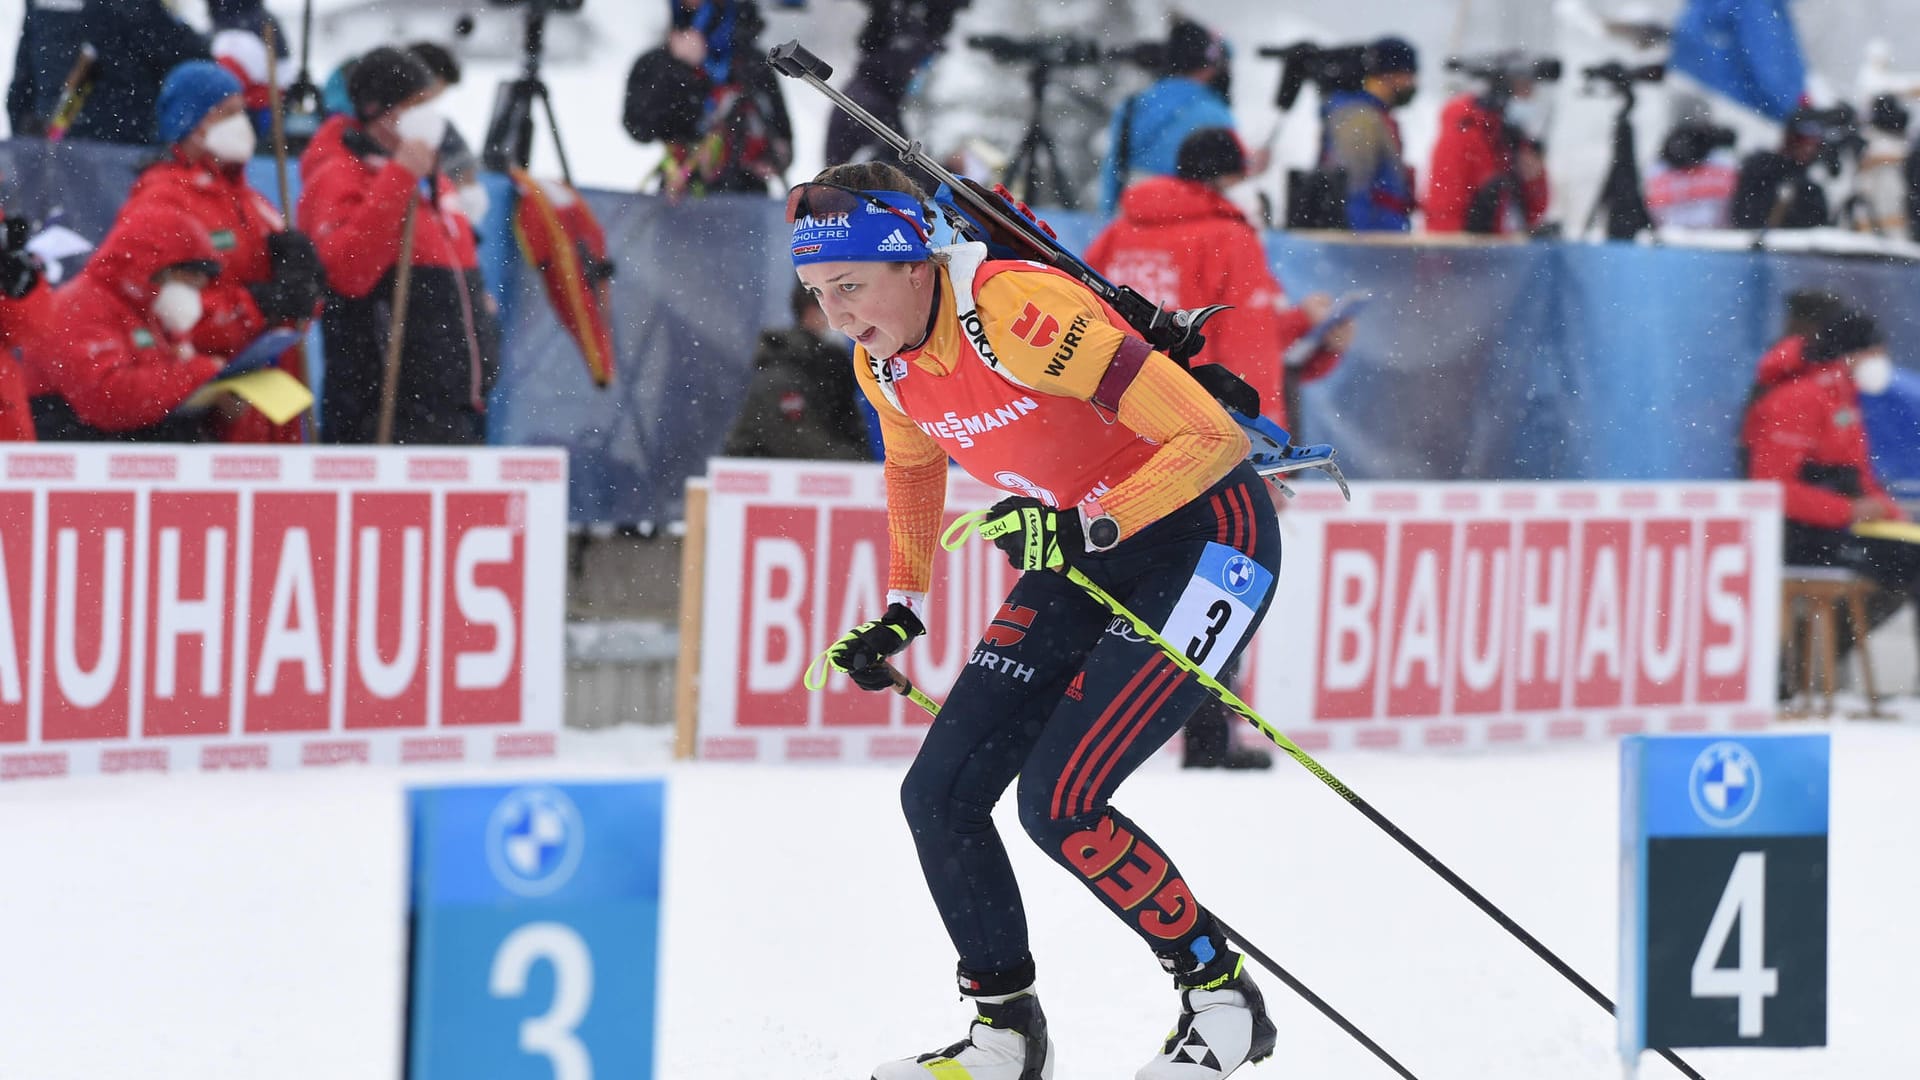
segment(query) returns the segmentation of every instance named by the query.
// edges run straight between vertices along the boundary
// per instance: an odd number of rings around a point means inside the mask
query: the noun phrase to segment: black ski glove
[[[296,322],[310,317],[325,288],[325,273],[313,242],[303,233],[289,230],[270,235],[267,241],[271,275],[269,280],[248,287],[263,316],[273,322]]]
[[[9,299],[18,299],[30,293],[42,278],[39,260],[26,249],[31,227],[25,218],[7,217],[0,225],[0,294]]]
[[[830,664],[848,675],[862,690],[881,691],[894,689],[894,683],[883,662],[901,651],[915,638],[924,635],[926,629],[911,610],[899,603],[892,603],[880,618],[863,624],[848,632],[826,652]]]
[[[989,539],[1006,555],[1014,569],[1022,571],[1060,570],[1088,552],[1079,512],[1074,509],[1059,511],[1031,497],[1016,496],[1001,500],[990,509],[988,518],[978,528],[980,535]]]

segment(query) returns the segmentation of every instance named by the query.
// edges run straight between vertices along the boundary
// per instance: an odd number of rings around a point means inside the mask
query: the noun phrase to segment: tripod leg
[[[1060,163],[1056,146],[1050,135],[1043,129],[1038,129],[1039,153],[1044,153],[1048,164],[1048,178],[1054,195],[1062,208],[1070,210],[1077,209],[1077,201],[1072,190],[1068,186]]]
[[[535,81],[533,85],[543,107],[552,135],[564,182],[570,187],[574,186],[570,168],[548,88],[544,82]],[[531,148],[529,144],[529,156]]]
[[[1033,201],[1032,186],[1038,175],[1038,162],[1037,158],[1039,145],[1037,129],[1030,126],[1024,134],[1015,154],[1004,171],[1001,183],[1018,198],[1024,201]]]

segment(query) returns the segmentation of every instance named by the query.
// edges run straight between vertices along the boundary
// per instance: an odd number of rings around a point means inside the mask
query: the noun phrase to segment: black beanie
[[[434,77],[426,65],[408,52],[390,47],[379,47],[357,59],[347,79],[348,95],[357,118],[362,121],[374,120],[402,102],[431,87]]]
[[[1820,289],[1808,288],[1793,291],[1785,296],[1784,307],[1788,319],[1801,324],[1817,327],[1826,323],[1848,309],[1843,301],[1833,293]]]
[[[1226,44],[1205,26],[1183,17],[1175,16],[1166,51],[1166,68],[1172,74],[1184,74],[1222,63],[1226,60]]]
[[[1418,55],[1414,46],[1403,38],[1390,36],[1381,38],[1365,47],[1363,51],[1363,69],[1367,75],[1375,75],[1399,73],[1414,73],[1418,71]]]
[[[1232,130],[1223,127],[1197,128],[1182,141],[1177,154],[1175,174],[1179,178],[1196,181],[1209,181],[1225,176],[1241,175],[1247,172],[1246,156],[1240,142]]]
[[[1816,330],[1807,338],[1803,355],[1809,363],[1828,363],[1884,343],[1875,320],[1859,311],[1845,310],[1836,315]]]

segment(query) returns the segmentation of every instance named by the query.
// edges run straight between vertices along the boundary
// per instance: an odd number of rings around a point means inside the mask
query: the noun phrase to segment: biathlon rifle
[[[1225,407],[1248,434],[1254,449],[1249,459],[1258,472],[1292,495],[1279,476],[1312,468],[1326,472],[1351,499],[1330,445],[1294,446],[1287,432],[1260,414],[1260,394],[1221,364],[1192,365],[1190,361],[1204,345],[1203,326],[1227,305],[1168,311],[1129,286],[1112,283],[1063,246],[1033,217],[970,178],[954,174],[928,155],[921,141],[908,139],[827,83],[833,69],[794,40],[770,49],[768,62],[779,74],[805,82],[897,152],[900,162],[938,180],[951,199],[934,199],[957,234],[1069,274],[1115,310],[1149,345],[1169,356]]]

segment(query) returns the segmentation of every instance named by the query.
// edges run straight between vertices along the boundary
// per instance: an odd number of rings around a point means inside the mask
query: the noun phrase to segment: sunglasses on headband
[[[785,215],[787,223],[794,223],[801,217],[823,218],[830,215],[851,214],[865,203],[897,216],[908,224],[923,243],[928,243],[929,237],[926,228],[914,217],[863,191],[825,182],[807,182],[793,186],[787,195]]]

